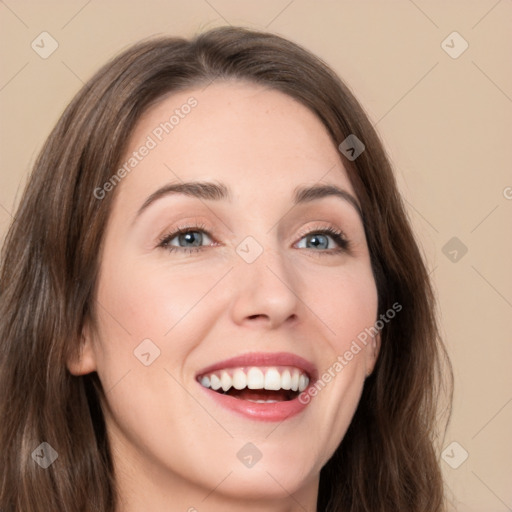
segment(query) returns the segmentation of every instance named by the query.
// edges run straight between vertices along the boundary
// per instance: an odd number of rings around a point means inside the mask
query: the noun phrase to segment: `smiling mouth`
[[[240,400],[258,403],[274,403],[294,400],[303,391],[308,387],[311,378],[304,370],[291,366],[253,367],[242,367],[228,368],[206,373],[197,377],[198,382],[204,387],[220,394],[227,395]]]

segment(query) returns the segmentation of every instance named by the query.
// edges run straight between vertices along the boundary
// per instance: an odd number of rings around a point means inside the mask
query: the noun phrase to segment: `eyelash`
[[[316,229],[311,229],[300,235],[299,241],[310,235],[329,235],[339,247],[332,249],[327,249],[319,251],[312,249],[313,253],[317,253],[319,256],[324,255],[333,255],[349,251],[351,246],[350,242],[342,231],[331,227],[324,227]],[[192,247],[192,248],[173,246],[169,245],[170,241],[179,235],[191,232],[201,232],[205,234],[213,240],[212,236],[204,224],[179,227],[174,231],[163,236],[159,240],[157,247],[162,248],[170,252],[183,252],[189,254],[199,252],[207,246]]]

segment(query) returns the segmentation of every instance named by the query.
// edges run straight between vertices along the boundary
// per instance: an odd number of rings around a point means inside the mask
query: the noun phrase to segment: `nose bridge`
[[[249,319],[264,318],[274,326],[297,314],[298,297],[295,289],[297,284],[291,265],[287,265],[285,252],[278,247],[275,238],[275,233],[271,233],[259,240],[251,236],[246,237],[237,247],[236,251],[240,260],[234,273],[236,295],[233,307],[233,314],[235,322],[242,323]]]

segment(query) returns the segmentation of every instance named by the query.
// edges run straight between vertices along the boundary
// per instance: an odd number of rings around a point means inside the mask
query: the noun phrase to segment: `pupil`
[[[313,247],[317,247],[328,248],[328,241],[326,236],[324,235],[312,235],[308,238],[310,239],[307,241],[311,243]]]
[[[193,246],[199,246],[202,240],[202,237],[200,233],[196,232],[189,232],[180,235],[180,243],[182,242],[186,244],[189,244]]]

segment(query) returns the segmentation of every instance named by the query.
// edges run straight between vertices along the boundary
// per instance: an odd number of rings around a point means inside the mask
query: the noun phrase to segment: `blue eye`
[[[194,247],[201,246],[203,241],[203,232],[199,231],[190,231],[181,233],[173,237],[167,244],[171,246],[176,245],[183,247]],[[177,244],[172,244],[173,240],[177,240]]]
[[[313,231],[304,236],[299,242],[297,246],[298,248],[319,249],[326,251],[336,251],[345,250],[348,248],[349,244],[348,240],[344,237],[342,233],[332,228],[328,228],[317,231]]]
[[[209,245],[213,244],[211,238],[207,231],[203,227],[197,226],[195,227],[181,228],[171,233],[164,236],[159,242],[158,246],[166,249],[171,252],[176,251],[194,252],[199,251],[204,247],[203,243],[206,237],[209,241]]]
[[[158,247],[163,248],[171,252],[175,251],[189,253],[198,252],[205,249],[206,247],[214,245],[212,238],[204,226],[181,227],[160,239]],[[312,231],[302,236],[296,246],[298,249],[310,249],[320,254],[331,255],[337,253],[343,252],[349,249],[350,244],[341,231],[329,227]]]

